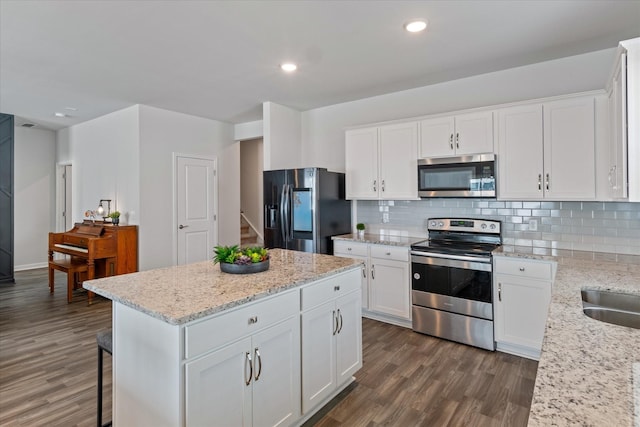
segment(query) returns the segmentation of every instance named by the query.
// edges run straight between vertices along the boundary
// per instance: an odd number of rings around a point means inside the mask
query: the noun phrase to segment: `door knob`
[[[182,225],[182,224],[177,228],[182,229],[186,228],[189,226],[187,225]]]

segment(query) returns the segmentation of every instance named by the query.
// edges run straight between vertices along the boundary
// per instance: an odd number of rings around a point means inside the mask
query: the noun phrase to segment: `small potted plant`
[[[364,238],[365,228],[365,224],[363,223],[358,223],[356,226],[358,239],[359,238]]]
[[[119,224],[119,219],[121,214],[118,210],[112,212],[107,216],[112,219],[111,220],[112,224],[117,225]]]
[[[245,274],[261,272],[269,269],[269,255],[267,249],[260,247],[249,247],[241,249],[236,245],[232,246],[217,246],[213,249],[215,254],[213,260],[214,264],[220,263],[220,269],[224,272],[234,274]]]

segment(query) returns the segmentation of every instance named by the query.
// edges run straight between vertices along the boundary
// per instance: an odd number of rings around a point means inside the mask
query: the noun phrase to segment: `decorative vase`
[[[119,223],[119,218],[112,218],[112,224],[114,225],[118,225]]]
[[[363,239],[364,238],[365,230],[357,230],[357,236],[359,239]]]
[[[268,259],[259,263],[243,264],[220,263],[220,270],[223,272],[233,274],[249,274],[261,272],[268,270],[270,264]]]

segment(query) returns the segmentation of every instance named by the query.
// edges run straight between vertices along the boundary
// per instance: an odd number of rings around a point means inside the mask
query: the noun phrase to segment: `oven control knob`
[[[413,277],[415,280],[419,280],[421,277],[419,273],[415,273],[414,272]]]
[[[431,221],[429,225],[431,226],[429,227],[436,227],[437,224],[436,221]]]
[[[444,227],[444,222],[440,221],[438,224],[439,227]]]
[[[483,230],[487,228],[487,224],[486,223],[483,223],[482,222],[481,227]]]
[[[491,224],[490,227],[490,229],[494,230],[496,227],[496,225],[495,224]]]

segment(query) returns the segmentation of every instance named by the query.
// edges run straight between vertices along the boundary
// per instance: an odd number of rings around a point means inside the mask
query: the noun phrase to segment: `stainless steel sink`
[[[596,290],[581,290],[584,314],[596,320],[617,325],[640,329],[640,295]]]

